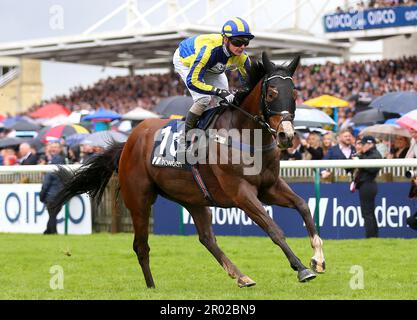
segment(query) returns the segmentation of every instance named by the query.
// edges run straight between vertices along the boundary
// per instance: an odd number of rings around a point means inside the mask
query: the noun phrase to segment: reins
[[[232,103],[225,101],[221,102],[224,103],[236,109],[242,113],[253,121],[259,124],[262,128],[267,130],[275,139],[277,134],[277,133],[275,129],[271,128],[271,126],[264,120],[262,116],[258,115],[254,115],[248,112],[242,108]]]

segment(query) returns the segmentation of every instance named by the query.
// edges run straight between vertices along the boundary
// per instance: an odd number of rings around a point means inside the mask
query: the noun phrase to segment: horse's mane
[[[237,101],[239,105],[249,94],[255,87],[258,83],[266,74],[266,70],[261,60],[252,61],[249,70],[247,70],[247,77],[245,82],[243,88],[238,90],[235,95]],[[278,66],[274,65],[274,69],[278,71],[280,70],[287,73],[288,69],[284,66]]]

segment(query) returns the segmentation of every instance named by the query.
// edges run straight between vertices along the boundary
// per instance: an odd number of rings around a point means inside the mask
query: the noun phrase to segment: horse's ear
[[[267,74],[269,74],[273,72],[275,68],[274,64],[272,63],[266,53],[267,52],[262,52],[262,59],[263,65]]]
[[[299,64],[300,60],[300,56],[299,55],[295,57],[288,66],[287,68],[291,76],[293,75],[296,69]]]

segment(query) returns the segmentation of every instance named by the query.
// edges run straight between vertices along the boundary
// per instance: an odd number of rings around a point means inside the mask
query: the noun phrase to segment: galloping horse
[[[287,184],[279,175],[280,168],[279,161],[281,149],[291,146],[294,130],[292,122],[294,117],[296,92],[291,78],[299,63],[299,57],[295,58],[288,66],[275,66],[263,52],[262,61],[254,61],[248,73],[248,90],[240,94],[240,104],[230,106],[221,113],[214,125],[213,129],[247,129],[253,132],[262,132],[262,146],[253,149],[262,155],[259,173],[255,175],[244,175],[245,164],[225,163],[211,163],[199,165],[200,174],[218,207],[239,207],[268,234],[272,241],[282,249],[300,282],[308,281],[325,270],[325,263],[322,247],[322,241],[316,231],[310,210],[305,201],[293,192]],[[230,276],[237,281],[239,288],[257,284],[238,269],[218,246],[213,232],[209,207],[212,203],[203,195],[189,171],[172,168],[160,168],[152,165],[152,152],[156,133],[168,123],[168,119],[149,119],[144,121],[135,128],[125,143],[117,143],[113,141],[109,148],[89,161],[74,172],[60,166],[56,173],[64,183],[64,187],[55,200],[52,208],[59,211],[64,203],[76,194],[87,193],[97,201],[99,201],[109,180],[114,172],[118,173],[120,189],[124,202],[131,214],[134,230],[133,248],[136,254],[148,287],[155,287],[149,264],[148,228],[151,207],[159,194],[180,204],[189,211],[193,219],[201,242],[211,253]],[[287,244],[282,230],[267,213],[262,204],[273,205],[294,208],[300,213],[305,223],[314,253],[309,265],[315,272],[303,265]],[[210,143],[215,144],[220,142],[211,140]]]

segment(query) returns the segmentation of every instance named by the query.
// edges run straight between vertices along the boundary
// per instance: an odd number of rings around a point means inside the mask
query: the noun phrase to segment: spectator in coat
[[[58,213],[54,213],[50,208],[50,205],[54,198],[60,191],[62,188],[62,184],[59,178],[52,172],[48,172],[45,176],[42,185],[41,191],[39,195],[40,201],[45,204],[48,212],[49,218],[46,229],[43,234],[57,234],[57,220],[56,218]],[[53,164],[60,165],[65,164],[65,158],[59,154],[55,154],[52,158],[49,164]]]
[[[354,142],[354,138],[352,132],[348,129],[341,129],[338,139],[338,144],[330,148],[327,153],[322,160],[336,160],[351,159],[352,155],[354,155],[356,150],[353,144]],[[331,174],[330,170],[323,170],[321,173],[322,178],[328,178]]]
[[[20,144],[19,149],[19,157],[20,155],[19,161],[20,165],[34,165],[38,164],[38,158],[36,154],[34,153],[30,144],[25,142],[25,143]]]

